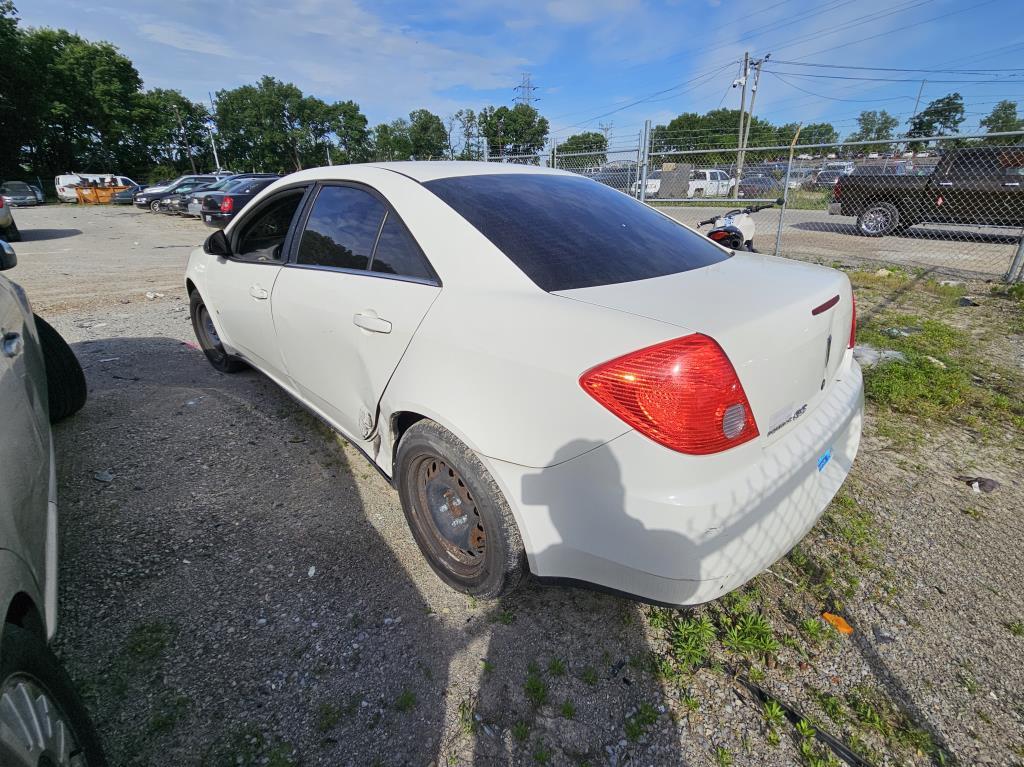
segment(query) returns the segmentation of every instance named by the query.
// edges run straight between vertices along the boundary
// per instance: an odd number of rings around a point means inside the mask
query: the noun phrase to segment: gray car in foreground
[[[86,393],[84,375],[71,349],[50,325],[34,314],[21,287],[0,275],[0,409],[4,421],[0,436],[0,610],[4,611],[0,631],[0,764],[4,767],[98,767],[106,764],[99,740],[78,694],[48,644],[57,627],[57,511],[55,469],[50,423],[73,414],[84,405]],[[6,241],[0,240],[0,271],[17,265],[13,249]]]

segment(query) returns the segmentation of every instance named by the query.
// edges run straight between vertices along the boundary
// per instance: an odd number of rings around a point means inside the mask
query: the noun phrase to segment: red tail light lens
[[[0,196],[0,208],[3,208],[4,206],[4,201],[2,196]]]
[[[579,380],[583,389],[602,405],[629,425],[656,442],[678,452],[696,455],[717,453],[744,443],[759,435],[747,398],[733,366],[717,342],[703,334],[693,334],[633,352],[600,365],[584,373]]]
[[[833,201],[838,201],[840,198],[842,185],[841,182],[841,176],[836,179],[833,185],[832,190],[832,197]]]
[[[850,336],[848,348],[854,348],[856,341],[856,323],[857,319],[856,312],[856,301],[855,296],[851,291],[852,310]]]
[[[220,211],[224,213],[229,213],[233,211],[234,207],[234,201],[232,197],[226,195],[223,199],[220,205]]]

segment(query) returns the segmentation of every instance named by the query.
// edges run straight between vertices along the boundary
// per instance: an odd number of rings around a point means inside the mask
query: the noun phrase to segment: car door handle
[[[938,183],[940,184],[938,185],[945,187],[949,187],[953,186],[953,182],[949,181],[943,181]]]
[[[0,343],[0,347],[4,356],[11,358],[15,357],[21,353],[24,347],[24,342],[20,333],[14,332],[9,332],[4,334]]]
[[[1021,183],[1017,182],[1004,182],[1003,185],[1005,187],[1019,187]]]
[[[371,332],[388,334],[392,329],[392,323],[375,315],[363,313],[358,313],[353,316],[353,321],[355,325]]]
[[[269,296],[269,292],[257,284],[250,285],[249,292],[250,296],[258,300],[266,300]]]

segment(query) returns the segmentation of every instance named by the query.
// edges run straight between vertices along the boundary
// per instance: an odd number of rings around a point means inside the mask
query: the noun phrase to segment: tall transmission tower
[[[525,71],[522,75],[521,83],[513,88],[516,94],[514,100],[514,104],[524,104],[528,106],[539,99],[532,94],[538,89],[538,86],[532,85],[531,74]]]
[[[614,125],[614,121],[606,123],[604,122],[599,122],[598,126],[601,132],[604,134],[606,142],[610,141]]]

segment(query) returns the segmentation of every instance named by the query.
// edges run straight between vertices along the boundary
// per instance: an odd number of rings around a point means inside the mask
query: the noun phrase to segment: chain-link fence
[[[535,164],[579,173],[664,209],[666,213],[695,228],[734,209],[750,206],[762,208],[751,215],[756,229],[751,239],[756,250],[804,260],[879,262],[1010,280],[1024,279],[1024,132],[787,146],[660,151],[645,151],[642,147],[611,152],[556,153],[490,159]]]

